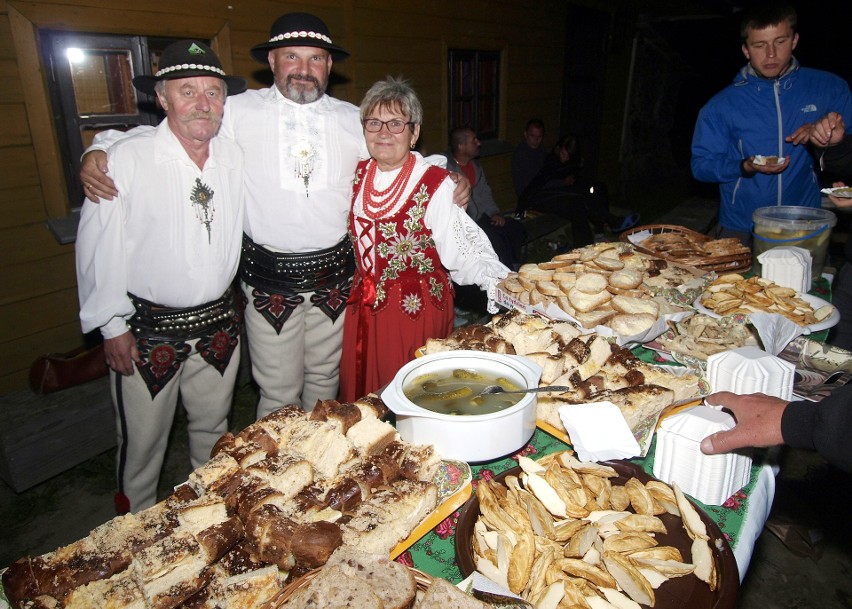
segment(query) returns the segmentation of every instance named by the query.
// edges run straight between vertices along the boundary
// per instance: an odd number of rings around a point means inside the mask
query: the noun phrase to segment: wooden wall
[[[29,366],[40,353],[69,351],[83,343],[79,325],[73,245],[59,245],[47,228],[46,220],[66,216],[69,206],[39,53],[39,31],[45,29],[86,32],[211,38],[227,70],[250,78],[250,87],[266,86],[267,71],[249,56],[250,47],[267,39],[270,25],[281,14],[295,10],[313,11],[327,22],[334,40],[352,52],[352,57],[335,65],[332,95],[358,104],[364,91],[379,77],[401,74],[411,79],[424,104],[423,151],[434,152],[445,149],[447,126],[447,48],[493,49],[502,51],[502,108],[499,133],[511,145],[518,143],[526,119],[539,115],[549,124],[558,125],[566,3],[560,0],[467,0],[458,3],[441,0],[314,0],[311,4],[265,0],[138,0],[132,3],[117,3],[113,0],[0,0],[0,286],[0,394],[24,387]],[[514,205],[509,169],[510,152],[485,158],[485,167],[499,203],[506,209]]]

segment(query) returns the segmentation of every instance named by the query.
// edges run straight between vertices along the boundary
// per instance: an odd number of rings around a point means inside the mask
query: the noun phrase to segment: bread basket
[[[752,264],[752,251],[744,246],[735,253],[724,255],[713,255],[691,252],[685,252],[681,254],[650,249],[634,243],[630,237],[643,232],[648,232],[652,235],[671,235],[676,238],[681,238],[692,244],[699,247],[715,240],[711,237],[697,232],[682,226],[663,224],[650,224],[632,228],[621,233],[620,240],[634,245],[637,250],[645,254],[701,269],[705,271],[728,272],[744,271],[750,269]]]

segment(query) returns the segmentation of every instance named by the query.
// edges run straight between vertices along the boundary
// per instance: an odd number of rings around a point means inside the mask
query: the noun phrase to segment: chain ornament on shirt
[[[213,198],[214,192],[211,187],[201,182],[200,178],[196,178],[195,183],[190,196],[190,200],[194,206],[197,218],[206,229],[208,236],[208,243],[211,243],[211,227],[215,213],[215,207],[213,203]]]
[[[303,140],[291,148],[291,154],[294,158],[294,170],[295,176],[301,179],[304,183],[306,196],[309,196],[309,185],[310,177],[314,167],[314,161],[317,151],[310,142]]]
[[[317,177],[316,171],[321,170],[322,156],[316,142],[324,142],[323,129],[323,120],[315,111],[306,107],[298,107],[293,114],[289,114],[286,107],[282,124],[282,142],[298,142],[289,148],[289,157],[292,163],[292,175],[304,185],[306,196],[309,196],[312,177]]]

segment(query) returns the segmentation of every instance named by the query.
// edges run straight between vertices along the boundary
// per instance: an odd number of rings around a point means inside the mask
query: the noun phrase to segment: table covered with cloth
[[[778,469],[771,457],[761,458],[772,454],[772,450],[756,452],[748,484],[729,498],[720,506],[699,504],[718,526],[731,546],[736,560],[741,582],[746,574],[756,542],[770,513],[775,493],[775,479]],[[457,583],[464,578],[455,559],[455,536],[456,524],[461,510],[458,510],[443,521],[400,556],[397,560],[431,574]],[[517,455],[526,455],[534,460],[547,454],[570,448],[568,444],[537,428],[529,443],[517,453],[492,462],[472,465],[474,491],[479,480],[492,478],[518,465]],[[810,293],[826,300],[831,301],[831,284],[825,276],[815,279]],[[659,358],[655,352],[640,346],[632,350],[635,355],[647,363],[672,364]],[[631,460],[653,477],[654,447],[653,443],[646,458]],[[822,343],[827,339],[828,330],[811,333],[808,338]]]
[[[771,465],[754,460],[749,483],[720,506],[710,506],[699,503],[719,527],[733,549],[741,581],[747,570],[755,543],[761,532],[770,512],[775,491],[775,471]],[[464,578],[456,561],[455,548],[455,532],[460,510],[449,516],[397,558],[398,561],[428,573],[457,583]],[[518,465],[517,456],[524,455],[535,460],[545,455],[570,448],[566,443],[537,428],[531,439],[524,448],[510,456],[491,462],[472,465],[474,490],[480,480],[492,478]],[[653,444],[646,458],[630,460],[652,475],[654,449]]]

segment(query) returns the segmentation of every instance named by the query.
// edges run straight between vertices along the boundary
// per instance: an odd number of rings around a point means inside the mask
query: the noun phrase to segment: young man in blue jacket
[[[776,1],[755,6],[744,15],[741,26],[742,50],[748,62],[739,72],[732,83],[712,98],[700,111],[693,136],[691,168],[696,180],[720,184],[720,211],[716,237],[735,237],[750,245],[753,225],[752,214],[759,207],[778,205],[820,206],[819,184],[813,160],[806,146],[810,124],[832,110],[846,116],[852,115],[852,97],[847,83],[839,77],[827,72],[802,67],[793,55],[799,39],[796,29],[797,17],[792,5]]]

